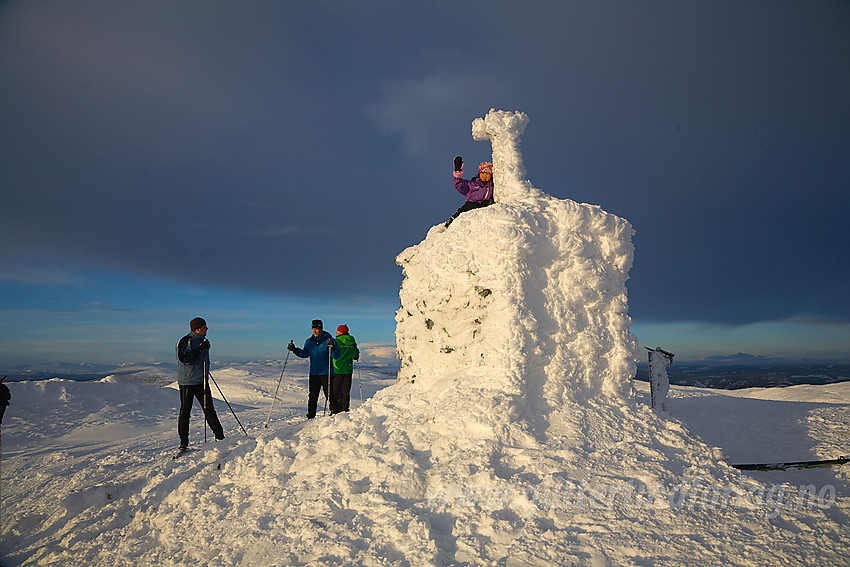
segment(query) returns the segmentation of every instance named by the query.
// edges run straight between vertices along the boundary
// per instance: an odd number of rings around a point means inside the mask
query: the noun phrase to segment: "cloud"
[[[680,321],[649,323],[636,322],[632,328],[641,345],[652,347],[657,346],[674,353],[682,360],[704,359],[716,356],[728,357],[728,353],[756,353],[760,356],[785,359],[816,358],[827,360],[847,360],[846,344],[850,344],[850,323],[811,322],[803,323],[798,320],[774,320],[750,323],[742,325],[714,324],[696,321]]]
[[[329,228],[319,227],[311,228],[307,228],[291,225],[280,225],[247,232],[248,236],[264,238],[271,238],[293,236],[335,235],[338,232]]]
[[[396,348],[395,344],[390,345],[388,344],[366,344],[364,345],[360,345],[360,349],[365,353],[367,357],[379,359],[396,359]]]
[[[134,309],[124,308],[117,306],[103,303],[99,301],[94,301],[90,302],[85,302],[80,304],[83,308],[93,310],[117,311],[118,312],[130,312],[135,311]]]
[[[525,163],[536,186],[556,196],[593,203],[629,220],[635,226],[635,264],[629,279],[630,314],[638,321],[715,321],[732,325],[797,316],[801,321],[850,320],[846,296],[848,223],[848,145],[850,35],[846,34],[847,3],[778,4],[766,20],[760,3],[619,6],[609,3],[516,6],[509,2],[382,5],[379,11],[359,3],[168,3],[157,7],[101,0],[4,3],[0,20],[0,134],[3,206],[0,210],[0,284],[29,287],[4,294],[6,305],[75,307],[94,296],[106,304],[139,306],[142,295],[162,303],[188,284],[227,290],[322,297],[311,309],[324,311],[327,297],[347,296],[343,313],[352,313],[358,296],[382,314],[387,340],[400,276],[394,257],[460,204],[446,176],[455,153],[475,163],[490,144],[472,141],[469,124],[493,107],[522,110],[532,118],[523,142]],[[734,330],[735,326],[695,329],[694,349]],[[169,284],[169,293],[153,294],[133,283],[143,274],[154,278],[150,289]],[[189,298],[206,314],[217,292]],[[325,277],[333,248],[333,272],[345,278]],[[721,352],[737,352],[746,346],[733,343]],[[410,40],[409,22],[416,21],[417,37]],[[393,354],[388,343],[376,354]]]
[[[366,107],[365,112],[376,121],[382,131],[400,134],[404,140],[404,149],[407,154],[413,156],[429,153],[440,146],[447,125],[454,126],[471,122],[473,118],[489,109],[487,98],[499,87],[488,76],[465,73],[455,74],[437,70],[430,75],[407,79],[393,79],[385,81],[381,88],[381,100]]]
[[[76,271],[56,266],[16,266],[4,261],[0,271],[0,282],[23,285],[42,286],[72,286],[77,287],[85,285],[88,281]]]

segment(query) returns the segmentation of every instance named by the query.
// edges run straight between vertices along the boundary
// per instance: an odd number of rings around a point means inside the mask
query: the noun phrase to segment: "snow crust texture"
[[[399,380],[440,382],[446,374],[465,369],[483,375],[482,386],[521,397],[545,415],[566,400],[591,394],[619,397],[627,395],[636,366],[637,344],[629,329],[626,284],[633,257],[632,228],[628,222],[595,206],[554,198],[535,189],[525,179],[518,139],[529,119],[523,114],[493,111],[473,123],[473,137],[492,140],[496,205],[464,213],[445,230],[441,224],[431,229],[423,242],[404,251],[396,258],[405,273],[400,293],[401,306],[396,314],[396,342],[402,366]]]
[[[473,408],[459,396],[424,396],[415,383],[397,383],[363,372],[367,401],[350,413],[304,423],[305,376],[286,375],[271,429],[262,428],[280,375],[278,366],[216,370],[217,379],[252,437],[240,437],[233,420],[216,401],[229,438],[205,446],[198,412],[193,418],[192,451],[173,462],[177,392],[110,379],[87,384],[58,380],[13,384],[13,405],[5,419],[3,565],[178,566],[184,565],[239,566],[345,565],[382,566],[656,565],[661,566],[746,565],[845,565],[850,543],[848,524],[848,469],[739,474],[720,461],[677,420],[661,420],[648,407],[648,386],[639,382],[634,404],[576,406],[571,425],[550,432],[551,444],[539,443],[520,428],[498,440],[499,401]],[[740,459],[790,453],[817,438],[817,455],[829,456],[847,446],[840,437],[850,423],[848,382],[829,386],[789,388],[782,392],[756,390],[736,393],[675,387],[672,412]],[[796,497],[798,486],[838,487],[826,506]]]

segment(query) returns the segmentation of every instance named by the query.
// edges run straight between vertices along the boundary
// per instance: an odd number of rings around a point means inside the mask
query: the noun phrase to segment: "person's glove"
[[[295,351],[296,347],[292,341],[290,341],[286,348],[290,351],[293,352]]]
[[[454,170],[457,171],[462,171],[464,162],[461,156],[456,156],[454,159]]]
[[[200,344],[198,348],[201,350],[206,350],[210,349],[211,344],[210,343],[205,337],[202,342]]]
[[[328,347],[331,348],[333,347],[333,341],[332,339],[328,339],[327,344]]]

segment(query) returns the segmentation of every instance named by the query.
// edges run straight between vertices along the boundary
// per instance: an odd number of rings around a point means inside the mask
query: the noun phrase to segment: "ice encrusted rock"
[[[540,395],[547,406],[557,405],[559,400],[596,393],[623,398],[636,372],[637,343],[629,328],[626,282],[633,258],[632,229],[630,223],[593,205],[555,198],[533,187],[525,177],[519,140],[529,119],[523,112],[492,111],[472,123],[473,138],[492,142],[496,205],[462,214],[447,229],[441,224],[432,228],[423,242],[404,250],[396,259],[404,273],[396,319],[396,342],[401,365],[399,381],[431,381],[436,388],[444,377],[466,369],[482,377],[474,388],[493,389],[524,396]]]

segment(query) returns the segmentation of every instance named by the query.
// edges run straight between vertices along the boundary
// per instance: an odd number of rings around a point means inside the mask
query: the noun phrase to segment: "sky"
[[[471,122],[493,108],[526,112],[531,120],[521,141],[525,167],[532,185],[554,196],[597,204],[634,225],[635,261],[628,284],[633,331],[642,346],[666,348],[686,360],[744,352],[767,357],[850,360],[850,222],[850,1],[521,2],[158,1],[13,1],[0,2],[0,368],[55,362],[115,363],[172,360],[174,345],[196,315],[208,319],[214,358],[239,360],[283,358],[285,343],[307,339],[311,319],[322,318],[330,331],[345,322],[371,360],[394,358],[394,317],[402,275],[394,257],[452,214],[464,200],[451,186],[452,158],[461,154],[469,165],[490,159],[490,145],[471,138]]]

